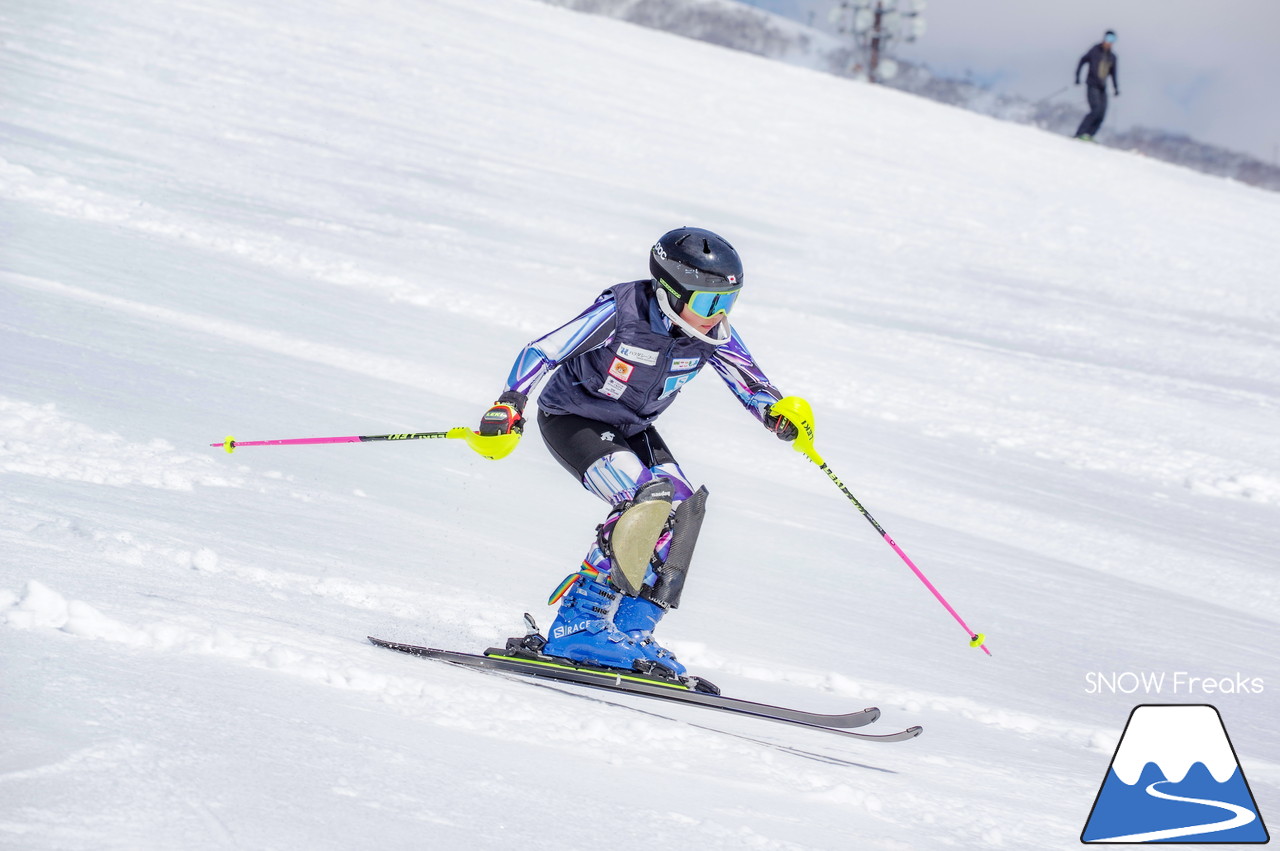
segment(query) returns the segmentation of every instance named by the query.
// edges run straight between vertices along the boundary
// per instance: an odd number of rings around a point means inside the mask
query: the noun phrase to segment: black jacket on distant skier
[[[1106,115],[1107,105],[1106,80],[1110,77],[1116,97],[1119,95],[1118,85],[1117,58],[1113,48],[1117,35],[1112,31],[1108,31],[1101,42],[1091,47],[1078,62],[1075,74],[1075,83],[1079,86],[1081,69],[1088,67],[1086,78],[1087,95],[1090,111],[1081,122],[1076,133],[1076,138],[1092,140],[1100,128]]]

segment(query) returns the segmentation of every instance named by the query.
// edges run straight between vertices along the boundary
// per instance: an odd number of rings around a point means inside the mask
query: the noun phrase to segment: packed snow
[[[0,13],[3,115],[0,121],[0,847],[19,849],[392,848],[1073,849],[1131,710],[1140,703],[1211,703],[1219,710],[1264,819],[1280,819],[1280,291],[1280,196],[843,79],[528,0],[323,2],[17,0]],[[684,663],[735,696],[828,712],[881,707],[873,732],[923,725],[920,739],[889,745],[462,669],[373,648],[366,635],[476,652],[520,631],[523,611],[549,624],[546,596],[579,562],[605,509],[549,458],[533,426],[510,458],[489,462],[454,440],[221,450],[221,441],[431,431],[478,423],[524,343],[570,318],[611,283],[645,277],[649,244],[685,223],[722,232],[744,255],[746,289],[732,320],[776,385],[813,403],[824,459],[992,649],[984,656],[824,474],[756,424],[708,372],[659,423],[686,472],[709,488],[708,515],[683,601],[658,632]]]

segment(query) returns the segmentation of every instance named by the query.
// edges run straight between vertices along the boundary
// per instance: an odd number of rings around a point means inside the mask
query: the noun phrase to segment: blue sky
[[[1186,133],[1200,140],[1245,152],[1274,164],[1280,152],[1280,0],[1219,0],[1212,2],[1185,0],[1072,0],[1064,3],[1035,0],[929,0],[924,12],[927,30],[921,40],[898,51],[901,58],[926,63],[937,72],[989,83],[994,89],[1040,99],[1070,84],[1077,59],[1108,29],[1117,30],[1121,98],[1113,100],[1107,126],[1122,128],[1136,123]],[[824,22],[832,0],[743,0],[748,3],[806,21]],[[1083,87],[1054,96],[1065,101],[1084,101]]]

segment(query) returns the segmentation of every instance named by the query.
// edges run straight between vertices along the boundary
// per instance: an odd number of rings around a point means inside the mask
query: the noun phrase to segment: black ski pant
[[[581,482],[589,470],[598,460],[614,453],[622,451],[635,453],[644,467],[653,467],[662,464],[675,464],[676,460],[657,430],[652,425],[630,438],[620,436],[620,427],[572,414],[549,414],[539,409],[538,422],[543,439],[554,458]]]
[[[1108,98],[1105,86],[1098,86],[1090,82],[1087,86],[1087,95],[1090,111],[1081,122],[1077,131],[1076,137],[1096,135],[1102,124],[1107,110]]]

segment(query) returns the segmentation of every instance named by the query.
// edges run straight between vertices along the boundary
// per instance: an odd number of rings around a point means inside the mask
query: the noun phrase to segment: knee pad
[[[673,490],[672,483],[666,479],[653,479],[637,489],[634,499],[614,510],[599,531],[599,544],[613,562],[609,575],[616,586],[630,596],[638,596],[642,590],[649,567],[654,558],[654,550],[670,518]]]

